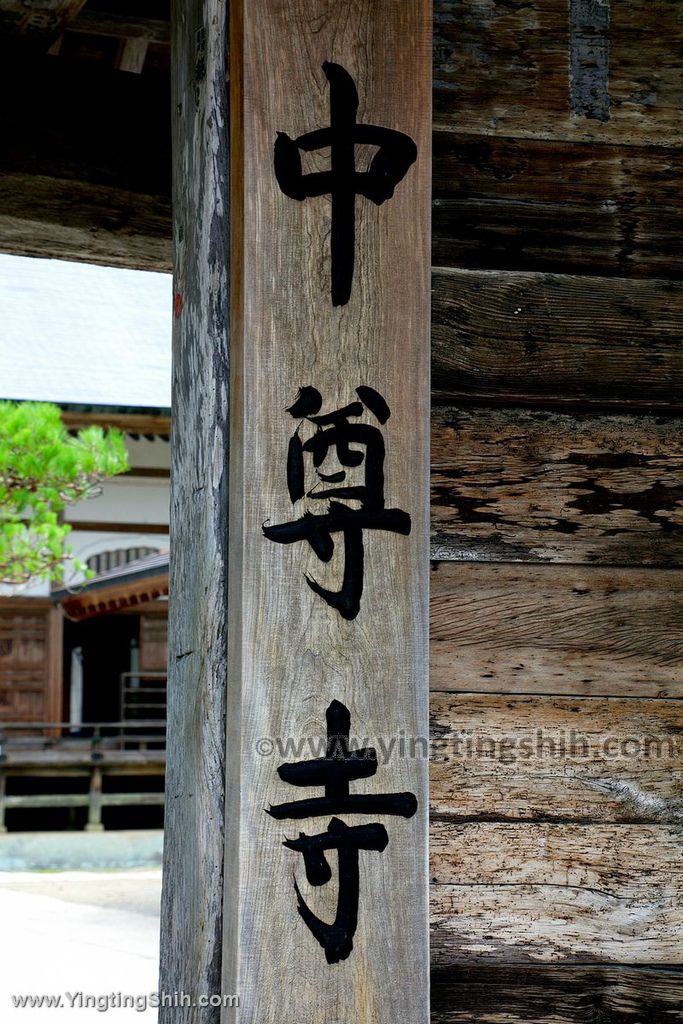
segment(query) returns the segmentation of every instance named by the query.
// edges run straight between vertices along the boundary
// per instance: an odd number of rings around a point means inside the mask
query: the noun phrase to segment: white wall
[[[169,514],[169,480],[124,477],[108,480],[102,487],[99,496],[91,498],[70,507],[65,517],[67,522],[94,522],[168,524]]]
[[[168,530],[163,533],[151,533],[144,530],[144,524],[167,524],[169,515],[169,482],[167,478],[152,478],[123,476],[104,483],[98,496],[68,507],[65,518],[67,522],[138,523],[143,524],[140,532],[81,531],[73,530],[68,542],[76,558],[83,562],[94,555],[110,550],[146,547],[167,550],[169,546]],[[168,468],[170,464],[170,444],[159,439],[151,441],[144,438],[136,440],[126,437],[126,444],[131,468]],[[0,585],[0,596],[48,596],[50,591],[49,584],[42,582],[22,587],[9,587]],[[82,582],[82,576],[68,569],[66,583],[70,586]]]

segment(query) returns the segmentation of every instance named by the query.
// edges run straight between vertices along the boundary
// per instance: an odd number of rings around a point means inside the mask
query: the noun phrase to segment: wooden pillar
[[[161,1008],[160,1023],[237,1021],[241,1024],[426,1024],[429,1018],[427,908],[427,655],[431,62],[431,11],[426,0],[359,0],[351,5],[295,0],[233,0],[230,12],[230,200],[227,195],[224,9],[217,3],[176,4],[174,78],[176,251],[168,782],[161,991],[238,997],[238,1006]]]
[[[6,774],[2,766],[0,764],[0,834],[7,833],[6,818]]]
[[[425,0],[368,0],[351,5],[243,0],[232,5],[232,95],[231,515],[225,936],[223,991],[240,996],[240,1010],[225,1010],[226,1021],[290,1024],[389,1024],[428,1021],[427,867],[427,648],[431,63],[431,17]]]
[[[47,684],[45,709],[47,721],[54,723],[60,723],[63,719],[63,627],[64,617],[61,608],[55,607],[48,611],[47,658]],[[60,737],[60,729],[53,729],[48,732],[48,736]]]
[[[227,485],[228,345],[228,222],[227,7],[224,0],[172,0],[173,59],[172,94],[174,235],[173,408],[170,528],[172,536],[169,621],[166,802],[160,990],[202,996],[221,992],[224,807],[228,508]],[[220,1014],[216,1007],[161,1006],[159,1024],[216,1024]]]
[[[102,821],[102,768],[98,765],[93,765],[91,769],[88,803],[88,818],[85,830],[90,832],[95,831],[99,832],[105,830]]]

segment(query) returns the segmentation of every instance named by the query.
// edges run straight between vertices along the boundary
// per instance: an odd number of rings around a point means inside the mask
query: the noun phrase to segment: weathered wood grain
[[[672,210],[645,207],[626,209],[606,204],[600,209],[583,206],[574,207],[560,200],[541,204],[477,198],[435,201],[433,216],[434,233],[433,260],[435,266],[451,266],[475,269],[518,270],[560,273],[682,278],[680,251],[676,243],[681,233],[681,207]]]
[[[169,271],[171,267],[171,169],[169,80],[167,76],[124,75],[109,69],[60,59],[32,57],[24,53],[4,54],[0,67],[0,89],[13,98],[4,111],[3,144],[0,148],[0,248],[21,255],[80,260],[103,264]]]
[[[676,50],[683,34],[675,0],[658,0],[656,18],[650,17],[651,0],[614,5],[607,37],[610,54],[608,119],[572,113],[571,98],[575,83],[572,60],[588,37],[571,16],[567,0],[460,4],[453,0],[438,0],[434,27],[435,108],[435,172],[434,261],[436,265],[611,274],[681,276],[680,147],[683,141],[681,69]],[[104,69],[64,61],[29,61],[8,55],[0,72],[4,89],[14,97],[7,114],[1,168],[20,176],[22,209],[32,205],[33,241],[24,247],[15,225],[0,233],[5,250],[38,255],[62,254],[59,226],[68,209],[55,210],[31,176],[74,180],[74,207],[84,194],[102,239],[90,258],[88,233],[64,241],[64,258],[103,259],[106,224],[113,224],[113,252],[119,252],[116,225],[138,222],[147,193],[160,220],[152,234],[141,232],[138,244],[119,251],[120,265],[169,268],[168,250],[159,248],[171,236],[168,208],[170,152],[167,75],[121,76]],[[86,9],[72,25],[75,30],[163,40],[167,34],[165,23]],[[86,187],[106,184],[124,194],[115,199]],[[127,189],[133,192],[127,214],[124,201]],[[574,8],[602,6],[576,0]]]
[[[430,706],[431,733],[430,806],[433,817],[459,821],[477,820],[595,823],[683,824],[683,703],[677,700],[610,698],[431,693]]]
[[[22,256],[47,257],[148,270],[169,271],[171,263],[170,201],[162,197],[133,193],[105,186],[88,184],[84,182],[33,175],[1,174],[0,184],[0,250]]]
[[[680,697],[683,665],[683,582],[678,571],[566,566],[528,566],[439,563],[431,575],[431,606],[430,682],[433,689],[454,691]]]
[[[258,756],[260,740],[271,737],[318,741],[325,736],[325,713],[334,699],[350,710],[352,734],[427,730],[429,327],[431,132],[431,8],[428,0],[357,0],[340,6],[301,0],[243,0],[232,5],[231,43],[233,272],[231,357],[232,365],[230,608],[227,785],[226,887],[223,991],[240,993],[240,1008],[224,1015],[243,1024],[343,1024],[392,1024],[401,1018],[419,1024],[428,1020],[427,763],[393,756],[372,776],[352,781],[352,794],[413,793],[418,810],[404,819],[378,813],[389,843],[381,854],[360,850],[360,910],[351,953],[331,966],[298,910],[294,876],[305,901],[326,923],[335,920],[338,896],[337,857],[331,854],[332,884],[312,888],[298,852],[282,845],[286,836],[323,834],[331,817],[293,821],[286,807],[277,821],[264,808],[296,800],[298,795],[276,771],[282,759]],[[340,114],[345,105],[336,90],[332,101],[330,60],[348,71],[358,92],[358,122],[405,132],[416,144],[417,158],[385,203],[355,200],[354,276],[349,299],[331,294],[329,195],[295,201],[279,188],[274,171],[274,148],[279,132],[293,139],[330,124],[330,103]],[[334,528],[334,556],[327,568],[308,542],[276,544],[267,529],[328,511],[307,489],[319,482],[307,456],[303,461],[301,495],[288,492],[287,460],[293,435],[304,441],[314,429],[307,417],[319,408],[289,414],[300,388],[317,388],[323,415],[363,398],[362,388],[377,390],[390,409],[390,418],[352,409],[346,415],[382,432],[356,441],[366,460],[356,475],[336,461],[336,449],[320,468],[320,480],[363,488],[337,499],[365,498],[364,485],[380,484],[387,509],[399,508],[412,517],[409,534],[367,528],[363,535],[362,600],[343,615],[306,584],[305,575],[338,595],[351,544]],[[304,154],[304,172],[330,168],[325,151]],[[335,142],[330,163],[335,177],[344,173],[344,148]],[[372,512],[370,491],[363,511]],[[304,795],[320,795],[317,785]]]
[[[664,139],[664,146],[635,145],[629,136],[622,144],[588,145],[555,139],[498,137],[449,128],[435,131],[434,263],[441,265],[631,275],[681,276],[680,151],[681,133]],[[130,82],[96,68],[72,67],[59,60],[27,68],[25,60],[3,68],[3,81],[17,96],[9,111],[2,167],[18,176],[8,201],[7,250],[39,255],[64,252],[64,258],[104,259],[109,231],[111,248],[120,265],[169,268],[168,165],[171,159],[167,124],[168,97],[164,76]],[[99,228],[91,241],[84,227],[76,239],[68,230],[81,205]],[[73,193],[58,206],[41,185],[41,175],[55,182],[58,197],[62,179],[73,179]],[[30,212],[30,224],[12,225],[12,205]],[[450,13],[456,26],[476,16],[471,8]],[[148,203],[154,231],[136,229]],[[121,248],[125,235],[138,234],[137,244]],[[435,48],[438,70],[440,30],[437,23]],[[658,115],[651,109],[642,116],[654,121]],[[501,103],[509,101],[507,80]],[[115,191],[107,193],[96,190],[106,184]],[[144,31],[133,24],[133,35]],[[570,23],[558,14],[557,23]]]
[[[171,489],[171,528],[173,539],[169,632],[168,719],[164,880],[162,901],[160,991],[186,991],[192,999],[221,991],[221,961],[225,793],[224,782],[227,615],[227,534],[228,382],[227,349],[228,304],[227,101],[225,74],[227,46],[227,10],[223,0],[177,0],[173,5],[174,45],[174,174],[175,314],[173,336],[173,395],[174,411]],[[219,1008],[195,1006],[161,1007],[160,1024],[218,1024]]]
[[[430,835],[432,932],[431,937],[432,964],[445,965],[466,961],[539,962],[607,962],[641,964],[683,963],[683,834],[680,829],[663,826],[615,826],[466,824],[433,823]]]
[[[449,131],[501,135],[620,142],[630,145],[655,144],[680,145],[683,122],[683,72],[679,58],[683,29],[677,0],[657,0],[655,18],[650,0],[611,4],[608,35],[609,75],[607,87],[608,119],[584,116],[572,101],[572,64],[580,38],[570,30],[570,5],[564,0],[532,0],[492,3],[481,0],[466,4],[451,0],[436,0],[434,16],[434,125]]]
[[[683,564],[683,423],[680,419],[643,415],[552,412],[544,410],[464,406],[432,410],[432,534],[436,558],[453,559],[674,566]]]
[[[680,969],[661,967],[655,968],[620,965],[555,966],[531,964],[495,965],[470,963],[434,969],[432,973],[432,1024],[580,1024],[659,1024],[683,1020],[683,973]]]
[[[575,207],[563,202],[536,204],[480,199],[435,200],[432,220],[434,231],[433,262],[438,267],[451,266],[476,269],[545,271],[557,273],[681,277],[680,248],[676,245],[683,229],[680,208],[659,210],[655,208],[619,209],[607,204],[601,208]],[[166,196],[132,192],[73,179],[62,179],[30,174],[5,174],[0,189],[0,248],[2,252],[166,271],[171,270],[171,230],[170,201]]]
[[[610,899],[646,899],[649,891],[653,898],[680,894],[683,868],[683,833],[679,828],[661,825],[623,825],[607,826],[570,824],[468,823],[433,821],[430,827],[430,872],[432,897],[437,910],[443,886],[501,886],[513,888],[530,885],[587,892]],[[658,962],[679,962],[680,956],[676,956],[670,961],[665,957]]]
[[[642,407],[672,411],[683,408],[683,285],[673,281],[615,279],[564,275],[435,270],[432,283],[432,401],[467,400],[543,404]]]
[[[60,721],[62,674],[61,651],[62,620],[60,613],[49,600],[38,598],[7,597],[0,598],[0,703],[3,723],[20,722]]]
[[[674,211],[679,204],[683,178],[681,163],[682,137],[676,146],[644,146],[534,139],[480,134],[455,133],[434,128],[433,137],[433,195],[435,199],[496,199],[529,203],[567,204],[576,212],[576,207],[591,208],[598,213],[601,205],[613,204],[624,210],[647,206]]]
[[[607,122],[610,115],[609,77],[609,48],[610,0],[570,0],[569,75],[570,110],[573,115]]]
[[[681,278],[683,269],[679,239],[683,224],[680,210],[683,187],[682,149],[678,148],[622,146],[473,135],[435,131],[434,140],[433,262],[437,266],[585,273],[627,277],[659,276]]]

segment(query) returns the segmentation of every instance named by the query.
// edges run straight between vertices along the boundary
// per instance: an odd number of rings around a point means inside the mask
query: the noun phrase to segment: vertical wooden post
[[[102,768],[98,765],[92,765],[89,788],[88,811],[88,818],[85,830],[90,832],[95,831],[103,831],[102,816]]]
[[[428,1022],[427,855],[427,693],[431,14],[428,0],[364,0],[334,5],[314,0],[231,0],[230,195],[228,203],[227,10],[218,0],[175,0],[173,77],[175,248],[172,539],[166,839],[160,989],[189,996],[193,1005],[161,1006],[159,1024],[387,1024]],[[228,321],[230,325],[230,386],[228,390]]]
[[[204,996],[220,992],[223,888],[227,579],[228,253],[227,7],[224,0],[174,0],[172,5],[173,49],[172,95],[174,207],[173,397],[171,533],[166,810],[160,987],[164,992]],[[159,1024],[216,1024],[220,1011],[214,1006],[161,1006]]]
[[[0,834],[7,832],[6,819],[6,773],[0,764]]]
[[[359,0],[351,5],[292,0],[234,0],[231,25],[231,443],[227,807],[223,992],[239,995],[239,1008],[224,1008],[222,1020],[250,1024],[425,1024],[429,1020],[427,878],[427,692],[431,31],[431,8],[425,0]]]
[[[61,608],[54,607],[47,611],[47,654],[46,663],[47,671],[45,701],[45,717],[48,722],[57,723],[63,721],[63,627],[64,617]],[[59,738],[60,734],[59,728],[54,728],[46,731],[46,736]]]

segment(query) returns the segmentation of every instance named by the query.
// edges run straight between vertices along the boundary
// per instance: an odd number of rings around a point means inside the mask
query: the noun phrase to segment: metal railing
[[[152,719],[156,713],[163,720],[166,716],[166,692],[167,676],[166,672],[156,671],[134,671],[122,673],[120,677],[120,711],[121,719],[127,722],[137,721],[138,714],[142,718]]]

